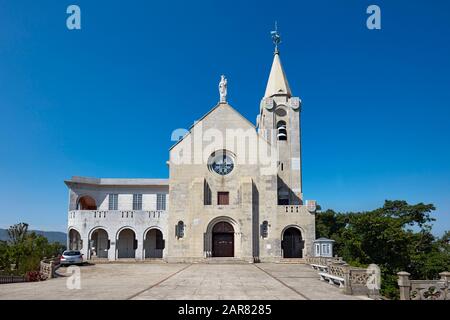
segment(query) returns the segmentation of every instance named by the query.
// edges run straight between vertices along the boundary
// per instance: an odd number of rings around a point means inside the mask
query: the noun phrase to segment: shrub
[[[46,280],[46,276],[39,271],[29,271],[25,273],[25,278],[27,282],[33,282],[42,281]]]

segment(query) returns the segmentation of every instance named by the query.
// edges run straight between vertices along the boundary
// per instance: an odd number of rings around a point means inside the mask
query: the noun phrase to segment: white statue
[[[224,75],[221,75],[221,80],[219,84],[220,102],[221,103],[226,103],[227,91],[227,80]]]

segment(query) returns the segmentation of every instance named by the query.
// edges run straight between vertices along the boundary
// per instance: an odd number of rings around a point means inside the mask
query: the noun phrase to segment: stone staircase
[[[96,258],[96,259],[87,260],[86,263],[97,264],[127,264],[131,263],[142,264],[163,264],[168,262],[166,261],[161,258],[147,258],[143,260],[139,259],[129,258],[122,258],[115,260],[111,261],[107,259],[100,259]]]
[[[246,264],[253,263],[239,258],[231,257],[209,257],[211,258],[206,258],[200,262],[198,263],[215,264]]]
[[[306,259],[304,258],[283,258],[277,263],[288,264],[306,264]]]

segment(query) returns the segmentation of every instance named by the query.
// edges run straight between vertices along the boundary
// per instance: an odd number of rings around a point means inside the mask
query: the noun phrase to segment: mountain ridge
[[[27,231],[30,232],[34,232],[39,235],[41,235],[47,238],[50,243],[58,242],[62,244],[66,244],[67,234],[63,232],[55,231],[50,231],[32,230]],[[0,228],[0,241],[5,241],[9,240],[9,237],[7,231],[9,230]]]

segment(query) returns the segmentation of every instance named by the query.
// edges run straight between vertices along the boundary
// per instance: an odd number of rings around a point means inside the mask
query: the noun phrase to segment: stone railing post
[[[446,272],[439,273],[439,275],[441,278],[440,280],[444,282],[445,286],[445,298],[443,299],[450,300],[450,272],[446,271]]]
[[[49,273],[50,271],[49,277],[50,279],[54,277],[54,261],[52,260],[50,260],[50,268]]]
[[[441,276],[441,282],[442,280],[445,284],[447,288],[448,288],[450,281],[450,272],[441,272],[443,273],[439,273],[440,278]]]
[[[411,282],[409,278],[410,274],[410,273],[403,271],[397,273],[398,277],[398,284],[400,291],[400,300],[410,300],[410,294]]]
[[[347,266],[343,266],[344,272],[344,293],[348,295],[352,295],[352,287],[350,279],[350,271],[351,273],[350,267],[346,265]]]

